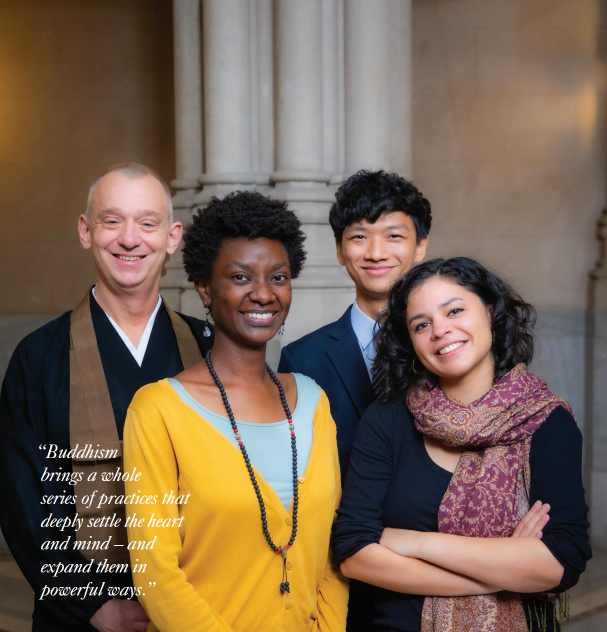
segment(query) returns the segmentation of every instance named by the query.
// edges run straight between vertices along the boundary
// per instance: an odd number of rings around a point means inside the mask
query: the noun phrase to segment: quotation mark
[[[42,445],[41,443],[39,446],[39,450],[47,450],[47,444]]]
[[[156,582],[149,582],[149,587],[154,587],[156,586]]]

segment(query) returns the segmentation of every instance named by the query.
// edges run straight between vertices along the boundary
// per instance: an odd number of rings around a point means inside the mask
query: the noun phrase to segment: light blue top
[[[287,419],[283,421],[268,423],[236,422],[250,460],[266,483],[275,490],[286,510],[289,511],[293,494],[293,479],[291,437]],[[297,403],[292,415],[296,436],[298,477],[302,476],[307,466],[312,446],[313,436],[313,418],[322,391],[313,379],[298,373],[294,373],[297,385]],[[193,398],[178,380],[169,377],[169,382],[184,402],[211,424],[220,432],[239,450],[238,445],[228,417],[221,416],[204,407]],[[278,388],[275,395],[279,399]]]
[[[359,309],[356,300],[353,304],[351,312],[351,323],[355,334],[358,340],[366,367],[370,378],[373,382],[372,373],[372,369],[376,355],[376,349],[373,340],[373,336],[375,332],[376,321],[364,313]]]

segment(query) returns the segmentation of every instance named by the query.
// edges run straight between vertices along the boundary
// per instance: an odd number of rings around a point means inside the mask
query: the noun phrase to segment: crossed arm
[[[485,594],[505,590],[520,592],[537,592],[547,590],[559,584],[564,569],[540,540],[543,528],[548,521],[549,506],[537,502],[518,525],[512,538],[479,538],[387,528],[383,532],[379,543],[366,546],[341,564],[343,575],[394,591],[422,595],[459,596]]]
[[[548,500],[552,506],[551,512],[553,523],[542,541],[540,537],[547,522],[548,506],[536,505],[511,538],[476,538],[437,533],[385,528],[384,503],[396,479],[402,459],[416,453],[402,448],[410,445],[410,433],[402,431],[412,421],[394,407],[373,405],[360,421],[338,519],[334,529],[334,547],[344,575],[390,590],[419,595],[456,596],[483,594],[504,590],[529,593],[555,589],[563,590],[574,585],[588,558],[586,509],[581,482],[581,437],[573,419],[564,417],[546,430],[532,455],[532,497]]]

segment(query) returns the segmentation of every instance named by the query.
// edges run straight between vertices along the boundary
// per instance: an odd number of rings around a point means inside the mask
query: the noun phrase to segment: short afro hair
[[[376,171],[360,170],[345,181],[336,192],[336,201],[330,209],[329,220],[336,240],[341,243],[345,228],[357,222],[365,220],[372,224],[376,222],[382,214],[397,211],[403,212],[412,218],[416,231],[416,242],[418,243],[429,234],[432,220],[431,207],[429,202],[412,182],[395,173],[388,173],[382,170]]]
[[[210,280],[214,263],[224,242],[233,239],[246,238],[251,239],[266,238],[280,241],[287,251],[292,278],[296,278],[301,272],[307,254],[302,246],[306,236],[301,229],[301,222],[287,204],[252,191],[238,191],[229,194],[221,200],[214,196],[206,208],[198,210],[184,236],[183,261],[190,282],[198,280]]]

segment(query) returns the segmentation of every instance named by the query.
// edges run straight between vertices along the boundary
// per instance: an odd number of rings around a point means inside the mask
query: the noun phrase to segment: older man
[[[27,336],[17,347],[5,376],[0,399],[0,523],[7,542],[19,566],[36,593],[33,621],[33,631],[80,631],[129,632],[146,629],[147,617],[136,600],[115,598],[114,594],[133,598],[124,519],[124,482],[116,473],[122,465],[122,433],[127,410],[134,393],[144,385],[176,374],[200,359],[211,345],[211,332],[204,322],[174,313],[158,296],[163,261],[178,248],[183,228],[180,222],[173,222],[170,192],[165,182],[152,170],[136,163],[124,163],[107,170],[91,185],[86,214],[79,217],[78,230],[82,246],[92,252],[97,271],[97,283],[74,309]]]

